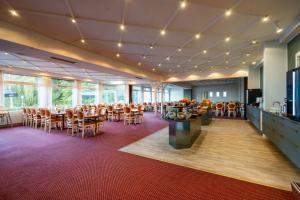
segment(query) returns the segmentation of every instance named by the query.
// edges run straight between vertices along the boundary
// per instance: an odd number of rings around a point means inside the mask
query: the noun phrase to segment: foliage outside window
[[[146,103],[151,102],[151,88],[144,88],[143,91],[143,102],[148,102]]]
[[[8,109],[19,109],[23,107],[34,107],[38,105],[38,96],[37,81],[37,77],[8,74],[4,74],[3,79],[4,77],[4,107]]]
[[[97,84],[93,83],[86,82],[82,82],[81,85],[81,94],[82,104],[87,105],[92,105],[96,103],[96,99],[97,87],[98,89]]]
[[[53,85],[52,92],[52,104],[55,106],[72,107],[72,93],[74,82],[74,81],[63,80],[57,79],[52,79],[52,87]]]

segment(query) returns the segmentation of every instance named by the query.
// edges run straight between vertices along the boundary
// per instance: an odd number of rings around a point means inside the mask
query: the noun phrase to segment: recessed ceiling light
[[[119,52],[118,54],[117,52],[116,57],[119,58],[120,56]]]
[[[278,27],[276,29],[276,33],[278,34],[282,32],[284,30],[282,28]]]
[[[141,66],[143,64],[140,62],[138,62],[138,66]]]
[[[257,63],[254,61],[253,60],[252,65],[255,65]]]
[[[6,55],[8,55],[8,53],[6,52],[3,53]]]
[[[24,63],[28,63],[24,60],[22,62]]]
[[[232,39],[230,37],[226,37],[225,40],[225,42],[228,42]]]
[[[198,65],[195,65],[194,68],[198,68]]]
[[[144,55],[143,58],[144,59],[148,58]]]
[[[85,41],[86,40],[82,39],[80,40],[82,44],[85,44]]]
[[[169,61],[170,59],[170,57],[166,57],[166,60]]]
[[[232,13],[232,11],[230,9],[226,11],[225,14],[226,16],[230,16]]]
[[[244,62],[243,60],[242,64],[246,64],[245,60]]]
[[[19,16],[18,12],[16,10],[12,9],[8,11],[10,12],[12,16],[16,17]]]
[[[254,44],[257,44],[257,40],[254,40],[250,43]]]
[[[227,55],[228,55],[231,53],[229,52],[224,53]]]
[[[183,50],[180,48],[178,48],[178,52],[181,52]]]
[[[72,17],[71,22],[75,24],[77,22],[75,18],[73,18]]]
[[[270,18],[268,17],[270,16],[265,16],[262,18],[262,22],[268,22]]]
[[[166,31],[165,30],[161,30],[160,33],[160,34],[164,36],[166,33]]]
[[[207,50],[203,50],[203,53],[206,54],[207,52]]]
[[[125,31],[125,25],[124,24],[120,24],[120,26],[119,27],[121,31]]]
[[[182,65],[177,65],[178,68],[182,67],[180,66]]]
[[[155,71],[157,69],[153,68],[152,67],[152,71]]]
[[[185,9],[187,5],[186,1],[184,0],[182,0],[180,4],[180,8],[183,9]]]
[[[246,56],[248,57],[252,54],[249,53],[247,53]]]
[[[152,50],[154,47],[152,46],[148,47]]]
[[[160,63],[157,65],[160,67],[163,65]]]
[[[212,60],[208,60],[208,63],[212,62],[210,61]]]
[[[196,34],[195,37],[197,39],[201,38],[200,37],[200,34]]]
[[[120,42],[116,45],[118,45],[118,47],[122,47],[122,43]]]
[[[227,64],[230,62],[227,60],[224,62]]]

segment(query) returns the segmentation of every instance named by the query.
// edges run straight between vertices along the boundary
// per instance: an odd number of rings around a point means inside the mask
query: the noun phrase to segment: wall
[[[286,82],[287,60],[287,45],[283,44],[280,44],[276,41],[265,42],[263,57],[264,62],[263,85],[263,96],[264,100],[263,105],[264,109],[271,109],[273,102],[278,101],[282,103],[286,97]]]
[[[239,101],[243,102],[243,88],[243,84],[241,84],[242,80],[240,81],[236,83],[225,84],[215,85],[209,85],[193,87],[193,98],[194,98],[198,101],[202,101],[203,99],[203,95],[205,92],[209,92],[212,91],[214,96],[215,97],[209,98],[212,102],[219,102]],[[223,91],[226,91],[227,93],[227,97],[223,97]],[[220,97],[216,97],[216,92],[220,92]]]
[[[255,68],[251,66],[249,67],[248,84],[248,89],[255,89],[260,88],[260,69],[259,67]]]
[[[183,93],[184,97],[185,98],[192,99],[192,89],[184,89],[184,95]]]
[[[170,100],[171,102],[175,101],[179,101],[183,99],[183,97],[184,89],[180,87],[174,87],[170,89]]]
[[[298,34],[293,40],[288,43],[288,68],[289,70],[292,69],[296,67],[295,64],[295,54],[300,51],[300,34]]]

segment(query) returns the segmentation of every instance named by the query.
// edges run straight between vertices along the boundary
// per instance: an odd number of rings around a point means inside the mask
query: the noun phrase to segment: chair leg
[[[82,131],[82,138],[84,138],[84,136],[85,128],[83,126]]]

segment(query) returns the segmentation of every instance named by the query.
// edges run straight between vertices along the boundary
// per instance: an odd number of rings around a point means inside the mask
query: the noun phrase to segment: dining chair
[[[23,110],[22,115],[22,122],[23,126],[26,126],[27,124],[27,117],[26,108],[21,109]]]
[[[74,135],[74,131],[78,132],[77,131],[78,127],[78,120],[76,119],[75,118],[72,110],[66,110],[66,122],[67,134],[69,134],[69,130],[71,129],[71,133],[72,137]]]
[[[62,123],[63,123],[62,119],[51,115],[50,111],[47,108],[45,111],[45,119],[46,121],[44,130],[47,131],[47,128],[49,133],[50,133],[52,128],[53,128],[53,125],[56,130],[57,126],[58,128],[59,126],[62,131]]]
[[[107,113],[108,111],[107,118],[109,122],[110,120],[113,121],[118,117],[118,115],[114,110],[112,105],[111,105],[107,107]]]
[[[43,129],[46,125],[46,119],[45,110],[47,109],[41,108],[39,109],[41,118],[40,128]]]
[[[78,111],[77,113],[78,127],[78,134],[81,130],[82,138],[84,138],[85,134],[86,131],[88,130],[92,130],[95,137],[96,133],[95,128],[95,122],[89,120],[84,117],[84,113],[82,111]]]
[[[135,124],[136,124],[136,120],[134,119],[136,119],[134,115],[131,111],[131,108],[129,107],[125,107],[124,110],[124,125],[128,123],[130,126],[131,122]]]
[[[230,103],[227,105],[228,111],[228,117],[231,117],[231,113],[235,118],[236,116],[236,104],[234,103]]]
[[[142,123],[144,119],[144,117],[143,106],[141,105],[139,105],[137,109],[139,111],[135,113],[134,112],[135,120],[137,123]]]
[[[216,102],[215,109],[215,116],[219,116],[219,113],[222,117],[224,115],[223,110],[223,103],[219,102],[217,104]]]
[[[35,110],[37,109],[32,109],[32,119],[33,117],[32,122],[32,127],[37,128],[39,124],[40,126],[41,124],[41,115]]]

